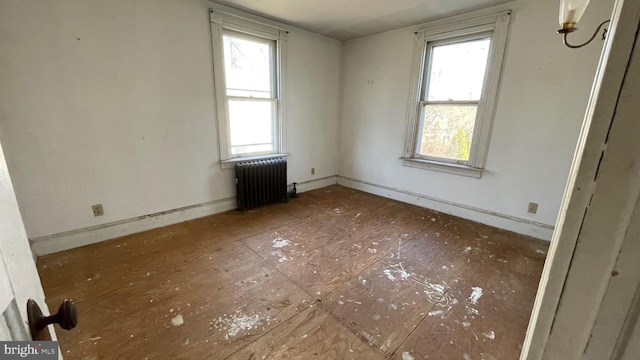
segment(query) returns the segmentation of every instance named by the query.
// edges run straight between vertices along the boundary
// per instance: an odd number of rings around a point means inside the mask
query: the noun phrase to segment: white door
[[[44,293],[40,281],[16,199],[12,183],[7,168],[3,151],[0,143],[0,340],[31,340],[28,328],[26,306],[28,298],[34,299],[47,316],[48,310],[44,301]],[[56,339],[53,326],[48,326],[52,339]]]

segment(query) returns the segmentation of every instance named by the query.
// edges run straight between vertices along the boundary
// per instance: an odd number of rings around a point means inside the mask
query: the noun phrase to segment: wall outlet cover
[[[102,204],[96,204],[91,206],[94,216],[100,216],[104,215],[104,212]]]

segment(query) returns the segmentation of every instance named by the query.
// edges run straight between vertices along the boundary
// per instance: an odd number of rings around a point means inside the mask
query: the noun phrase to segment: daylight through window
[[[222,169],[233,169],[236,163],[250,159],[282,157],[287,156],[285,140],[283,136],[285,129],[285,107],[284,90],[286,67],[286,55],[288,32],[258,18],[250,19],[220,10],[210,9],[210,14],[214,86],[219,143],[220,165]]]
[[[405,166],[480,178],[485,165],[508,29],[511,11],[505,11],[476,18],[457,19],[450,22],[444,20],[426,24],[424,29],[416,32],[412,72],[412,80],[408,105],[405,148],[401,163]]]
[[[470,151],[474,133],[478,104],[481,98],[485,75],[488,55],[491,41],[490,33],[479,38],[463,39],[429,44],[427,48],[427,66],[421,104],[421,119],[417,145],[417,154],[422,156],[455,161],[465,163],[469,160]]]
[[[230,147],[232,156],[269,153],[275,151],[275,125],[277,106],[277,102],[275,82],[275,41],[228,31],[223,36],[226,89],[228,108]]]

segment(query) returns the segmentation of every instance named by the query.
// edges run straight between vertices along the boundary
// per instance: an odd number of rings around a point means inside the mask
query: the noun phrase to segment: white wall
[[[505,60],[485,172],[481,179],[477,179],[402,166],[399,158],[403,150],[414,34],[420,25],[346,42],[344,50],[343,88],[344,94],[341,123],[339,183],[410,202],[545,239],[550,239],[552,226],[555,222],[602,46],[599,40],[583,49],[571,50],[562,45],[561,37],[557,34],[558,5],[556,1],[523,0],[493,9],[513,9]],[[610,17],[613,0],[592,2],[580,24],[581,31],[571,35],[570,40],[582,40],[589,36],[597,24]],[[528,202],[539,203],[538,214],[527,214]]]
[[[33,239],[164,211],[234,197],[233,170],[220,170],[213,87],[208,2],[197,0],[88,1],[84,0],[39,1],[3,0],[0,5],[0,135],[29,238]],[[289,33],[287,93],[287,138],[289,157],[289,180],[299,182],[335,175],[337,171],[337,138],[339,111],[340,66],[342,46],[341,42],[293,29]],[[105,216],[94,218],[90,206],[97,203],[104,204]],[[315,167],[315,176],[310,175],[310,167]]]

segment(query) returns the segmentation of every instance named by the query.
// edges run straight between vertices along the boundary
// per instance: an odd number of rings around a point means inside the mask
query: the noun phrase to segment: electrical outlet
[[[311,170],[311,175],[315,175],[315,168],[312,167]]]
[[[528,205],[528,213],[532,214],[536,214],[537,213],[538,205],[539,204],[535,203],[530,202]]]
[[[104,212],[102,204],[95,204],[97,205],[92,205],[92,210],[95,217],[104,215]]]

